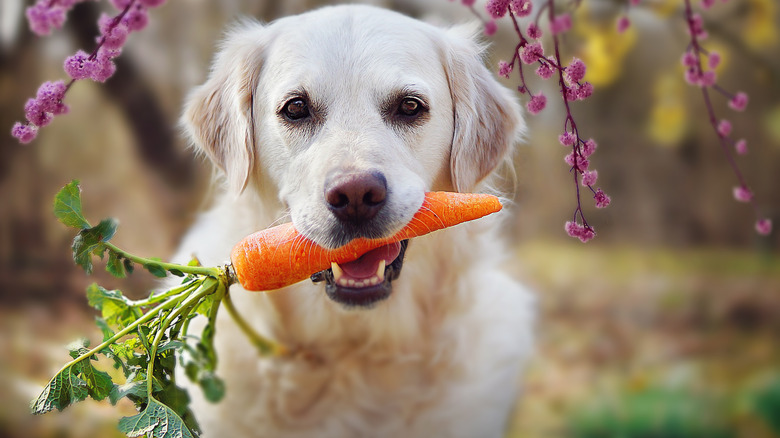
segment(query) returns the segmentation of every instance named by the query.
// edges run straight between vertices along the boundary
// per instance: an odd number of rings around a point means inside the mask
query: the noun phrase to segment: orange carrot
[[[470,194],[450,192],[430,192],[425,195],[424,203],[408,224],[396,234],[387,238],[375,239],[358,238],[339,248],[330,250],[321,247],[304,237],[289,223],[257,232],[246,237],[233,248],[231,256],[231,260],[237,279],[244,288],[251,291],[271,290],[286,286],[308,278],[311,274],[329,268],[332,262],[343,263],[355,260],[369,251],[384,245],[419,236],[441,229],[479,218],[498,211],[503,207],[496,196],[481,194]]]

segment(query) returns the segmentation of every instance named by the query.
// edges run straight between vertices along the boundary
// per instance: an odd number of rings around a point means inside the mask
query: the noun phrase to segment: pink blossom
[[[707,39],[708,33],[704,30],[703,25],[703,20],[700,14],[694,13],[691,17],[688,28],[689,34],[695,38],[702,40]]]
[[[492,18],[497,19],[503,17],[507,13],[509,6],[510,0],[488,0],[485,6],[486,10]]]
[[[526,30],[526,32],[529,38],[533,39],[537,39],[541,38],[542,34],[542,30],[541,29],[535,22],[530,22]]]
[[[567,233],[571,237],[578,238],[584,243],[590,240],[595,236],[595,232],[593,228],[589,226],[584,226],[578,223],[571,221],[567,221],[565,224],[565,229]]]
[[[566,77],[570,83],[577,83],[583,79],[585,75],[586,71],[586,66],[583,61],[577,58],[573,58],[572,62],[564,69],[564,73]]]
[[[544,54],[542,46],[540,42],[533,42],[535,43],[526,44],[521,50],[520,54],[520,58],[522,62],[527,64],[531,64],[539,60]]]
[[[18,139],[20,143],[25,144],[29,143],[36,138],[37,134],[37,127],[33,125],[16,122],[12,129],[12,136]]]
[[[573,168],[575,168],[581,172],[583,172],[587,170],[589,166],[589,161],[579,154],[574,151],[564,157],[564,161]]]
[[[611,198],[604,193],[602,189],[598,188],[595,193],[594,198],[596,203],[595,204],[597,208],[606,208],[611,202]]]
[[[690,51],[686,51],[683,55],[681,61],[682,65],[686,67],[696,67],[698,63],[698,61],[697,57],[694,52]]]
[[[567,131],[560,135],[559,136],[559,141],[562,145],[567,146],[572,146],[576,143],[577,139],[576,135],[572,132]]]
[[[491,36],[495,34],[497,30],[497,25],[495,21],[492,20],[487,22],[484,25],[484,34],[487,36]]]
[[[630,0],[631,5],[634,6],[638,5],[639,4],[641,0]]]
[[[711,7],[715,4],[715,0],[702,0],[701,2],[701,6],[705,9],[709,9]]]
[[[582,185],[585,186],[590,186],[594,185],[598,177],[598,171],[596,170],[591,170],[583,172],[582,177]]]
[[[618,33],[622,34],[623,33],[630,27],[631,23],[628,17],[626,16],[622,16],[618,19],[616,27]]]
[[[546,106],[546,102],[547,100],[545,95],[541,93],[533,95],[527,104],[527,109],[531,114],[535,115],[542,111]]]
[[[60,80],[55,82],[44,82],[39,88],[36,95],[36,99],[40,104],[43,110],[49,112],[57,114],[66,111],[62,108],[65,106],[61,102],[64,96],[66,89],[64,82]]]
[[[542,63],[535,71],[537,75],[544,79],[548,79],[549,78],[554,74],[554,70],[552,66],[550,64],[546,63]]]
[[[503,77],[508,79],[513,69],[513,64],[510,64],[505,61],[501,60],[500,62],[499,60],[499,73],[498,71],[499,76]]]
[[[532,11],[532,4],[531,0],[511,0],[510,5],[513,13],[520,17],[524,17],[530,15]]]
[[[39,36],[47,35],[51,33],[52,28],[61,28],[65,20],[66,13],[66,9],[59,5],[55,4],[49,5],[48,2],[41,1],[26,9],[26,15],[31,31]]]
[[[736,111],[744,111],[748,103],[748,95],[743,92],[738,92],[728,103],[729,107]]]
[[[717,127],[717,131],[720,136],[724,137],[728,137],[732,130],[732,126],[730,121],[725,119],[724,119],[719,122],[719,123]]]
[[[583,100],[591,96],[593,92],[593,85],[589,82],[583,82],[577,89],[577,99],[579,100]]]
[[[734,146],[736,151],[738,155],[743,155],[747,154],[748,150],[747,149],[747,144],[745,139],[740,139],[740,140],[736,142]]]
[[[594,153],[597,147],[597,143],[592,138],[586,141],[585,141],[582,148],[582,152],[583,156],[588,157]]]
[[[106,14],[103,14],[98,21],[98,25],[103,38],[103,47],[113,49],[121,48],[125,43],[129,30],[123,23],[117,21],[115,17],[112,17]]]
[[[696,70],[692,68],[686,70],[684,74],[684,78],[687,83],[691,85],[699,85],[700,83],[700,75],[699,75],[697,70]]]
[[[578,100],[578,90],[576,85],[572,85],[574,86],[565,86],[564,93],[563,91],[564,96],[567,101],[574,101]]]
[[[553,18],[550,23],[550,29],[552,34],[555,35],[568,31],[571,28],[572,24],[571,16],[567,13],[563,13]]]
[[[750,202],[753,196],[752,192],[745,186],[738,186],[733,188],[733,195],[736,200],[742,202]]]
[[[139,5],[138,6],[132,7],[125,15],[122,19],[122,23],[127,27],[128,31],[137,31],[143,29],[148,23],[148,16],[146,8]]]
[[[711,71],[704,72],[701,74],[700,79],[700,84],[698,85],[711,87],[712,86],[716,83],[717,77],[716,73],[714,71],[710,70]]]
[[[717,68],[721,61],[721,57],[719,53],[714,51],[711,51],[708,57],[708,68],[713,69]]]
[[[476,0],[461,0],[461,3],[466,6],[469,7],[473,6]]]
[[[34,125],[41,127],[48,125],[51,121],[53,117],[52,113],[46,110],[46,108],[36,99],[29,99],[24,107],[27,120]]]
[[[758,233],[762,235],[766,236],[770,234],[772,230],[772,220],[765,218],[763,218],[758,220],[755,224],[755,228]]]
[[[77,53],[67,58],[64,63],[64,70],[71,78],[77,80],[87,78],[90,76],[93,68],[93,63],[89,60],[89,56],[84,51],[80,50]]]

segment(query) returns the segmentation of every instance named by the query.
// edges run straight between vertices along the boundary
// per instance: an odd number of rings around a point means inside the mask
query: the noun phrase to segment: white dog
[[[183,241],[178,260],[195,253],[208,266],[227,261],[231,247],[244,236],[282,220],[291,220],[302,233],[324,247],[337,247],[354,238],[386,236],[403,227],[420,205],[426,190],[478,191],[509,154],[523,125],[517,102],[481,63],[482,48],[465,28],[443,29],[374,6],[331,6],[264,25],[252,22],[239,25],[228,34],[215,59],[209,79],[189,95],[183,121],[193,143],[220,169],[226,188],[210,211],[202,215]],[[226,398],[216,405],[205,402],[197,388],[192,390],[194,410],[206,437],[498,437],[503,434],[517,391],[520,366],[531,348],[532,300],[529,293],[500,270],[503,251],[495,219],[487,218],[398,244],[389,245],[321,274],[326,284],[305,281],[281,290],[264,293],[230,290],[237,307],[257,331],[285,346],[290,354],[263,358],[223,311],[217,325],[218,374],[226,381]]]

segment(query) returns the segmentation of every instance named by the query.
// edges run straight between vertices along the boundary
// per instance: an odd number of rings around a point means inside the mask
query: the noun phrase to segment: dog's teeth
[[[353,279],[349,279],[348,282],[348,284],[350,287],[355,286],[356,281]]]
[[[342,270],[338,264],[334,262],[331,263],[331,268],[333,273],[333,277],[335,282],[339,282],[339,281],[343,275],[343,271]]]
[[[380,281],[378,277],[376,276],[375,276],[371,278],[369,282],[371,286],[379,284]]]
[[[378,277],[378,282],[384,281],[384,276],[386,265],[386,261],[384,260],[380,260],[378,268],[376,273],[376,277]]]

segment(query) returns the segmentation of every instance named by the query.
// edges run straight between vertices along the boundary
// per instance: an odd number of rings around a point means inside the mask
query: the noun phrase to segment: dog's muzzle
[[[370,308],[378,302],[388,298],[392,291],[391,282],[397,278],[400,274],[406,249],[408,245],[408,239],[400,242],[386,245],[370,251],[354,261],[340,264],[332,263],[331,268],[311,275],[312,282],[326,282],[325,290],[328,296],[335,301],[348,307]]]

